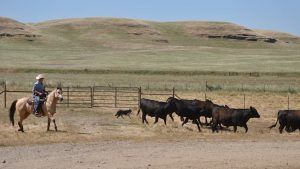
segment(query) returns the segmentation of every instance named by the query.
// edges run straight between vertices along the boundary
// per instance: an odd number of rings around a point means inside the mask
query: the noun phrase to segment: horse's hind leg
[[[23,126],[21,121],[18,122],[19,127],[18,131],[24,132]]]
[[[23,112],[22,116],[20,112],[20,119],[18,123],[19,126],[19,130],[18,131],[24,132],[23,123],[22,125],[23,120],[24,120],[31,114],[27,112],[25,112],[24,114]]]

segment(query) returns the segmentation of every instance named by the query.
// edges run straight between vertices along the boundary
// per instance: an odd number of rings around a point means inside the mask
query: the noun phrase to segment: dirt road
[[[152,142],[144,141],[140,142],[128,141],[103,141],[94,143],[76,144],[58,144],[30,146],[6,147],[0,148],[0,168],[14,169],[19,168],[25,169],[40,168],[40,169],[51,168],[56,169],[60,168],[64,169],[75,168],[158,168],[249,168],[281,168],[300,168],[300,141],[286,142],[253,142],[247,141],[229,142],[213,141],[207,142],[192,140],[194,141],[158,141]]]

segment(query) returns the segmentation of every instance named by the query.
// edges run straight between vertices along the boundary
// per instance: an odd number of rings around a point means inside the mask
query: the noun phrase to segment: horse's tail
[[[10,121],[14,127],[14,117],[16,109],[16,106],[17,100],[16,100],[12,102],[9,112],[9,115]]]

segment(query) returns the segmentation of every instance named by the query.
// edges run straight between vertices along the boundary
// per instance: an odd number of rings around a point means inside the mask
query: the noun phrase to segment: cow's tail
[[[141,108],[139,107],[137,114],[137,117],[139,115]]]
[[[277,120],[275,124],[274,124],[267,128],[271,129],[270,130],[275,127],[276,127],[277,124],[279,120],[279,113],[278,111]]]
[[[139,108],[137,113],[136,116],[138,116],[140,112],[141,108],[141,99],[139,99],[139,101],[138,108]]]
[[[16,99],[15,101],[13,101],[9,110],[9,115],[10,121],[14,127],[14,117],[16,109],[16,105],[17,101]]]

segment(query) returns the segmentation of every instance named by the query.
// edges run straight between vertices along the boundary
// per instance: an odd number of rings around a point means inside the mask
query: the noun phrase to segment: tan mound
[[[13,37],[17,36],[32,37],[40,36],[34,28],[29,25],[16,21],[15,20],[3,17],[0,17],[0,38],[7,37]]]
[[[270,36],[266,36],[262,34],[258,34],[258,33],[252,30],[242,26],[230,23],[224,22],[184,22],[185,28],[186,33],[191,35],[194,36],[200,37],[215,38],[232,39],[236,40],[257,41],[262,41],[266,42],[273,43],[277,42],[278,40]]]

